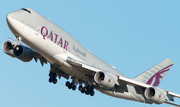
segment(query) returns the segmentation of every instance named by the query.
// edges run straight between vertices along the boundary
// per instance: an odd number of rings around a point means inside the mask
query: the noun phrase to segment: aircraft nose
[[[10,25],[14,22],[12,22],[15,15],[14,16],[14,12],[11,13],[10,13],[6,16],[6,20],[8,24],[9,25]]]
[[[12,19],[13,13],[10,13],[6,16],[6,20],[9,27],[12,27],[11,23],[12,24],[13,17]]]
[[[14,35],[18,34],[17,33],[16,26],[17,28],[17,22],[16,18],[17,14],[14,12],[10,13],[6,16],[6,19],[8,26]]]

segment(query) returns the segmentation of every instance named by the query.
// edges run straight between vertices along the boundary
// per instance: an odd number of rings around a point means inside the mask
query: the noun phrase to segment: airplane
[[[175,62],[167,58],[161,62],[134,78],[129,78],[116,70],[116,68],[106,63],[94,55],[91,51],[87,50],[77,41],[69,34],[61,28],[32,9],[28,8],[22,8],[22,9],[9,13],[6,17],[7,23],[9,28],[14,35],[16,40],[15,41],[9,38],[2,46],[2,50],[8,55],[14,58],[18,58],[20,60],[24,62],[30,62],[33,58],[37,63],[38,59],[43,67],[44,64],[50,63],[49,82],[55,84],[57,83],[57,79],[63,77],[68,80],[70,79],[73,81],[67,81],[65,84],[69,89],[76,90],[78,84],[79,85],[78,90],[86,95],[95,96],[95,89],[99,91],[104,94],[114,97],[129,100],[140,102],[148,104],[162,104],[164,103],[176,106],[180,106],[180,105],[174,103],[174,97],[180,98],[180,94],[177,94],[157,87]],[[21,41],[24,43],[22,45]]]

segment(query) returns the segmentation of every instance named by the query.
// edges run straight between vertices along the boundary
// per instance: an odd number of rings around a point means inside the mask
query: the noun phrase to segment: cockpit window
[[[26,11],[31,14],[31,11],[25,8],[20,9]]]

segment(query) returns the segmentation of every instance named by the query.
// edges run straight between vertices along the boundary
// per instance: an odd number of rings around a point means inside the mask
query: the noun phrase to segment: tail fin
[[[164,60],[158,64],[146,71],[135,78],[134,79],[134,80],[144,83],[149,84],[147,85],[157,86],[159,85],[161,81],[170,69],[174,63],[173,61],[168,58]]]

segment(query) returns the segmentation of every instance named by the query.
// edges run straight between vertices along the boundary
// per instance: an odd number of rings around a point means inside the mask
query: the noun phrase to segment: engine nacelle
[[[112,75],[105,72],[97,72],[94,77],[95,82],[101,86],[102,86],[108,89],[113,88],[115,85],[115,81]]]
[[[153,87],[150,87],[146,89],[144,95],[145,93],[145,97],[149,100],[157,104],[161,104],[164,103],[165,99],[165,96],[163,92],[157,88]]]
[[[29,49],[29,48],[22,45],[18,45],[14,46],[11,42],[8,41],[4,43],[2,47],[2,48],[4,52],[12,57],[15,57],[19,59],[24,62],[28,62],[32,60],[33,57],[31,49]]]
[[[13,46],[11,42],[8,41],[4,43],[2,47],[2,50],[7,54],[14,58],[15,57],[13,53]]]

